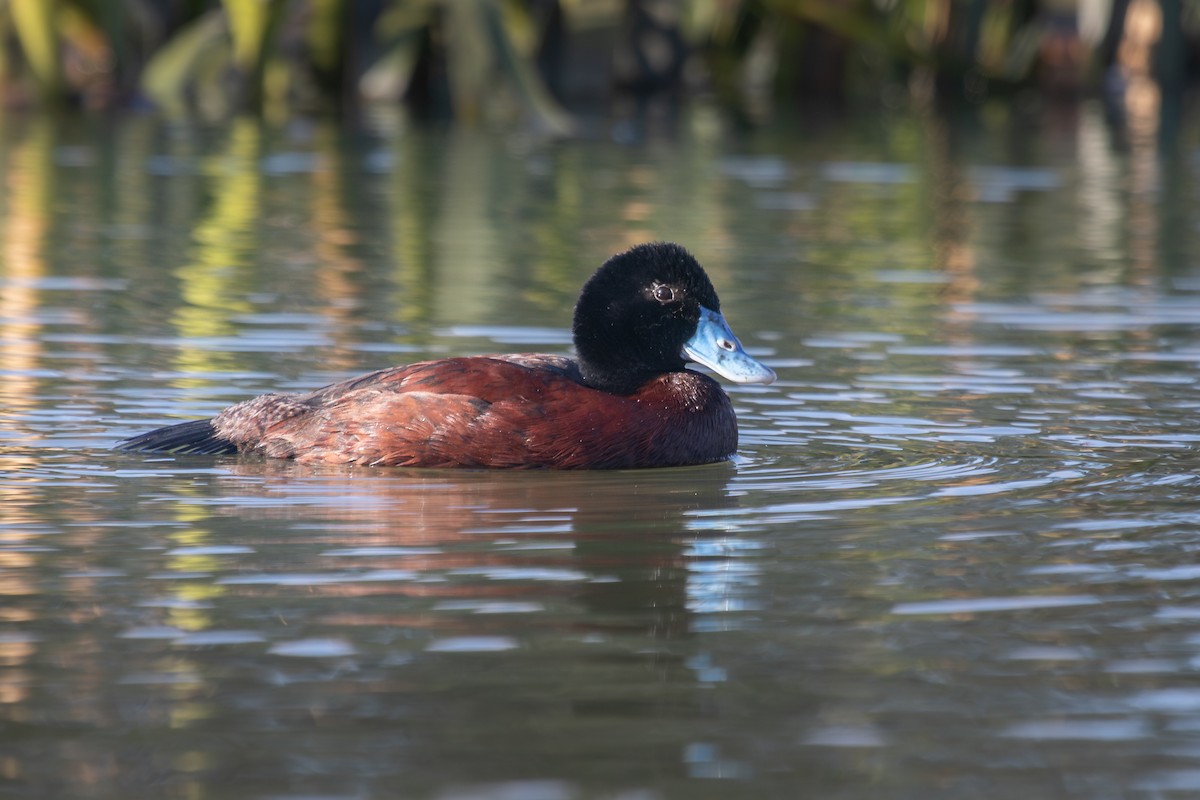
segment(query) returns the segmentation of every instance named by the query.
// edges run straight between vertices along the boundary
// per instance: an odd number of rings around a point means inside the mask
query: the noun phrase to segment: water
[[[918,115],[736,133],[703,109],[629,144],[597,137],[559,144],[380,123],[372,133],[348,134],[323,124],[203,131],[144,117],[114,122],[7,119],[0,151],[0,793],[18,798],[469,798],[1164,798],[1200,793],[1200,287],[1195,152],[1122,139],[1087,105],[1070,117],[1020,118],[991,110],[966,128]],[[591,268],[611,252],[647,238],[683,241],[708,266],[735,331],[781,375],[772,387],[732,387],[743,443],[734,464],[632,473],[549,474],[301,468],[291,463],[115,454],[115,439],[272,389],[305,389],[379,366],[448,354],[521,350],[567,352],[570,305]]]

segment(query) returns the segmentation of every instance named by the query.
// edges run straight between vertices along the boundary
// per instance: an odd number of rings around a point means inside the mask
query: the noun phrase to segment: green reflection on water
[[[173,322],[182,343],[175,360],[176,368],[184,375],[173,382],[182,388],[191,388],[208,382],[207,374],[231,370],[235,360],[211,348],[188,347],[189,340],[232,335],[236,331],[229,317],[251,310],[245,294],[252,289],[248,279],[258,253],[257,233],[261,214],[262,175],[260,165],[262,154],[262,133],[256,120],[241,118],[232,122],[225,148],[203,160],[200,170],[212,195],[209,209],[193,229],[193,246],[184,263],[173,271],[179,282],[180,305],[174,311]]]
[[[930,114],[761,131],[735,131],[705,111],[619,138],[537,143],[448,129],[350,131],[323,121],[281,129],[249,119],[221,132],[136,120],[6,120],[1,139],[0,302],[0,774],[20,795],[256,797],[301,793],[426,796],[539,788],[568,796],[859,796],[990,785],[1005,796],[1054,794],[1066,776],[1085,788],[1125,786],[1192,746],[1197,531],[1194,418],[1197,377],[1195,226],[1163,204],[1195,199],[1194,169],[1169,153],[1158,168],[1142,142],[1113,148],[1098,109],[1082,107],[1077,120],[1033,131],[1018,116],[989,110],[965,129]],[[744,439],[737,464],[640,474],[540,476],[303,469],[286,462],[150,459],[106,452],[112,440],[172,414],[196,416],[260,391],[308,387],[361,370],[448,352],[567,348],[564,333],[579,284],[613,250],[651,237],[682,240],[708,264],[730,320],[746,342],[781,364],[779,385],[732,389]],[[1094,729],[1111,738],[1062,741]],[[1156,200],[1155,169],[1171,188]]]

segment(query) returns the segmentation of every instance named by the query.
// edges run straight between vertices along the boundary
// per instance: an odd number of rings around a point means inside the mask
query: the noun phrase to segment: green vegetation
[[[215,118],[250,109],[272,115],[376,101],[403,101],[432,114],[470,121],[515,117],[551,133],[567,132],[573,123],[564,108],[583,105],[617,87],[637,92],[713,88],[726,103],[749,109],[796,96],[847,99],[897,89],[973,99],[990,92],[1029,85],[1071,91],[1099,85],[1104,69],[1121,64],[1132,20],[1153,36],[1140,47],[1153,53],[1150,67],[1161,81],[1175,84],[1184,73],[1198,15],[1195,0],[1115,0],[1101,11],[1087,0],[936,0],[328,0],[10,0],[0,6],[5,53],[3,79],[7,103],[80,104],[103,107],[147,100],[169,111]]]

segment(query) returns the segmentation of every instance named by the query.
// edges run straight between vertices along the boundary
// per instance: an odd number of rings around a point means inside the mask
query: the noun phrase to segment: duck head
[[[721,314],[718,296],[703,268],[682,246],[669,243],[642,244],[608,259],[584,285],[574,313],[573,336],[584,381],[594,388],[621,394],[633,392],[644,382],[660,374],[682,370],[688,362],[700,363],[734,383],[771,383],[776,377],[773,371],[747,354]]]

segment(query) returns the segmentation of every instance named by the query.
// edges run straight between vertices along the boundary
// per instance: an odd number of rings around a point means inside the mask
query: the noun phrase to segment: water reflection
[[[194,243],[188,258],[175,272],[180,284],[179,296],[183,302],[174,312],[172,321],[182,344],[173,364],[180,375],[175,381],[177,388],[187,388],[195,385],[197,377],[230,371],[233,359],[221,350],[229,347],[235,331],[229,316],[250,311],[245,277],[252,267],[258,243],[255,235],[261,202],[262,174],[258,166],[261,150],[261,133],[255,120],[242,118],[233,123],[225,152],[213,156],[202,171],[207,172],[215,198],[205,218],[193,230]],[[189,346],[193,341],[200,347]]]
[[[277,129],[244,119],[226,132],[166,126],[150,117],[104,126],[7,125],[0,139],[4,243],[0,258],[0,786],[28,796],[792,797],[941,796],[1183,796],[1195,790],[1197,611],[1196,388],[1200,383],[1200,278],[1195,267],[1194,160],[1164,152],[1156,175],[1091,105],[1044,120],[997,107],[964,124],[921,113],[811,130],[728,131],[706,113],[682,118],[670,141],[534,143],[458,131],[345,132],[322,122]],[[738,461],[718,467],[594,476],[308,469],[271,461],[144,458],[109,452],[114,440],[174,416],[198,416],[265,390],[311,388],[367,369],[449,353],[568,349],[570,306],[590,269],[619,246],[651,237],[683,240],[702,255],[745,342],[781,374],[772,387],[730,387],[743,429]]]
[[[688,516],[696,509],[717,510],[738,504],[724,489],[732,471],[728,465],[693,471],[682,485],[678,476],[551,475],[534,481],[517,476],[468,473],[373,474],[359,470],[321,474],[284,462],[240,466],[218,481],[213,497],[176,498],[173,503],[188,532],[172,535],[171,568],[186,573],[208,573],[223,562],[220,556],[252,554],[208,543],[207,530],[220,528],[226,508],[240,520],[290,520],[289,543],[295,543],[297,530],[319,530],[319,537],[305,542],[337,544],[315,554],[326,569],[298,574],[282,571],[252,571],[223,576],[214,583],[239,596],[273,594],[282,587],[301,586],[307,595],[366,596],[396,594],[408,597],[453,599],[456,605],[438,604],[426,620],[407,614],[402,620],[356,619],[340,614],[335,625],[402,624],[409,629],[442,628],[451,609],[464,615],[462,635],[476,624],[488,627],[487,614],[543,609],[540,598],[547,589],[599,616],[628,608],[654,608],[656,616],[646,622],[656,635],[671,636],[687,633],[686,598],[690,595],[721,606],[721,597],[705,597],[705,591],[720,591],[720,585],[688,590],[688,562],[721,559],[720,549],[692,544],[685,556],[683,537],[694,538]],[[235,558],[243,570],[252,559]]]
[[[17,147],[6,152],[10,166],[5,181],[8,204],[5,210],[3,239],[4,289],[0,294],[0,367],[6,372],[0,394],[5,404],[15,408],[28,407],[37,395],[37,376],[43,367],[42,349],[39,337],[46,316],[39,288],[46,275],[45,250],[48,244],[49,214],[54,195],[54,172],[52,168],[53,127],[45,120],[33,124]],[[0,426],[8,427],[8,423],[0,422]]]
[[[757,549],[722,526],[693,522],[693,512],[737,507],[727,487],[734,469],[724,466],[631,475],[521,475],[300,469],[289,463],[250,462],[204,471],[117,458],[101,486],[137,485],[137,521],[109,527],[80,509],[45,552],[14,554],[4,564],[6,592],[32,628],[53,629],[60,604],[37,586],[61,585],[75,617],[51,637],[13,635],[0,640],[0,656],[12,669],[0,685],[10,723],[45,713],[98,732],[120,723],[183,732],[236,723],[244,735],[270,735],[327,715],[391,727],[367,751],[385,746],[392,756],[367,771],[371,780],[443,768],[443,759],[492,752],[472,769],[491,776],[506,758],[529,756],[503,708],[514,704],[535,715],[547,709],[537,693],[552,687],[567,714],[560,724],[577,733],[581,721],[658,715],[642,706],[667,674],[685,704],[690,685],[718,680],[720,668],[700,660],[689,667],[671,643],[710,627],[693,623],[696,616],[736,614],[744,581],[754,579],[741,557]],[[17,772],[54,791],[79,797],[113,781],[143,785],[125,766],[104,775],[108,744],[85,732],[76,747],[10,751]],[[188,774],[219,781],[214,764],[289,773],[284,752],[235,753],[200,738],[159,754],[169,761],[150,765],[186,787]],[[30,675],[50,668],[69,651],[78,678],[73,692],[53,699],[29,694]],[[452,692],[454,671],[488,669],[488,695]],[[297,745],[325,771],[353,752],[319,735],[322,753]],[[51,777],[40,764],[69,755],[79,771]],[[311,686],[339,684],[341,697],[313,704]],[[547,732],[530,730],[530,747],[545,748]],[[119,557],[130,550],[145,553],[135,564]],[[118,744],[117,764],[130,754]]]

